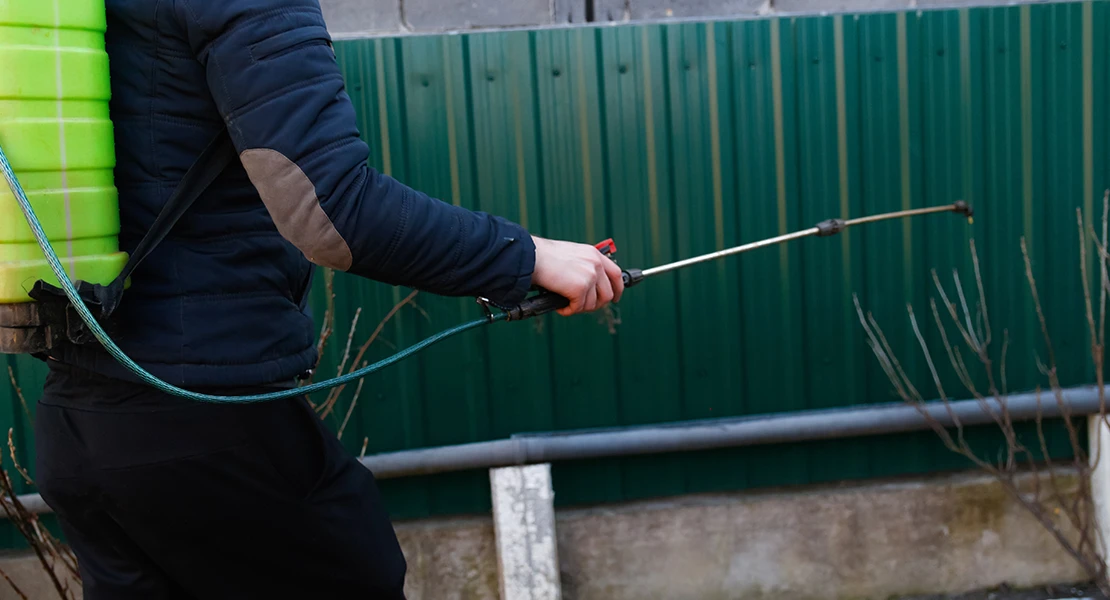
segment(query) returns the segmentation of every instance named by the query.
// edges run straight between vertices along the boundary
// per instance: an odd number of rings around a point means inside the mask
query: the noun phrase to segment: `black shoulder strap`
[[[216,178],[235,158],[236,152],[225,127],[208,145],[186,173],[162,208],[151,227],[137,245],[119,275],[109,285],[91,284],[84,282],[75,282],[80,295],[92,309],[99,309],[99,318],[104,319],[111,315],[118,306],[123,294],[126,281],[135,269],[168,234],[183,215]],[[62,289],[39,280],[28,294],[35,300],[46,301],[54,299],[66,300]]]

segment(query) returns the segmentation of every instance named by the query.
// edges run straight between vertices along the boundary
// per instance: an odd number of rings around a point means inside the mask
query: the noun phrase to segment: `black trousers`
[[[204,404],[181,400],[144,386],[117,381],[54,365],[47,379],[35,418],[36,478],[40,493],[59,516],[63,531],[79,560],[86,599],[246,599],[255,598],[402,599],[406,564],[372,474],[352,457],[317,417],[304,398],[251,405]],[[240,394],[264,391],[238,388],[222,394]]]

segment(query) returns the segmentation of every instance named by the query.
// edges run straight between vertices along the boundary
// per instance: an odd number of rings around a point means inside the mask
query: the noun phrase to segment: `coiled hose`
[[[498,313],[458,325],[427,338],[382,360],[352,372],[328,380],[286,390],[263,394],[236,396],[208,395],[183,389],[166,382],[147,372],[123,352],[109,337],[83,302],[50,243],[1,146],[0,149],[0,168],[21,209],[61,288],[93,335],[112,357],[149,385],[166,393],[190,400],[211,403],[256,403],[289,398],[329,389],[360,379],[401,361],[443,340],[476,328],[509,318],[508,313]]]

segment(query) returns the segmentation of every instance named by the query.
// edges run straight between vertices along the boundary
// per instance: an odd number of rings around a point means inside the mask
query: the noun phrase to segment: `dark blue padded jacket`
[[[289,383],[316,363],[315,327],[305,304],[314,265],[449,296],[484,296],[504,305],[519,302],[530,288],[535,249],[528,231],[506,220],[439,201],[378,172],[367,164],[369,148],[358,136],[355,111],[345,89],[318,0],[107,0],[108,30],[106,38],[112,78],[111,115],[115,129],[122,249],[130,252],[148,228],[182,176],[220,129],[225,126],[239,155],[133,274],[131,285],[113,317],[117,343],[143,367],[174,385],[195,387]],[[63,346],[51,358],[107,375],[134,380],[95,343],[80,347]]]

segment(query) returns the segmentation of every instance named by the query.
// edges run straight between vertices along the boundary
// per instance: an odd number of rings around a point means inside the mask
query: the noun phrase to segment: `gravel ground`
[[[1108,600],[1106,596],[1101,594],[1094,585],[1060,585],[1040,588],[1016,590],[1007,588],[1001,588],[955,595],[935,595],[902,597],[897,600],[1044,600],[1073,599]]]

